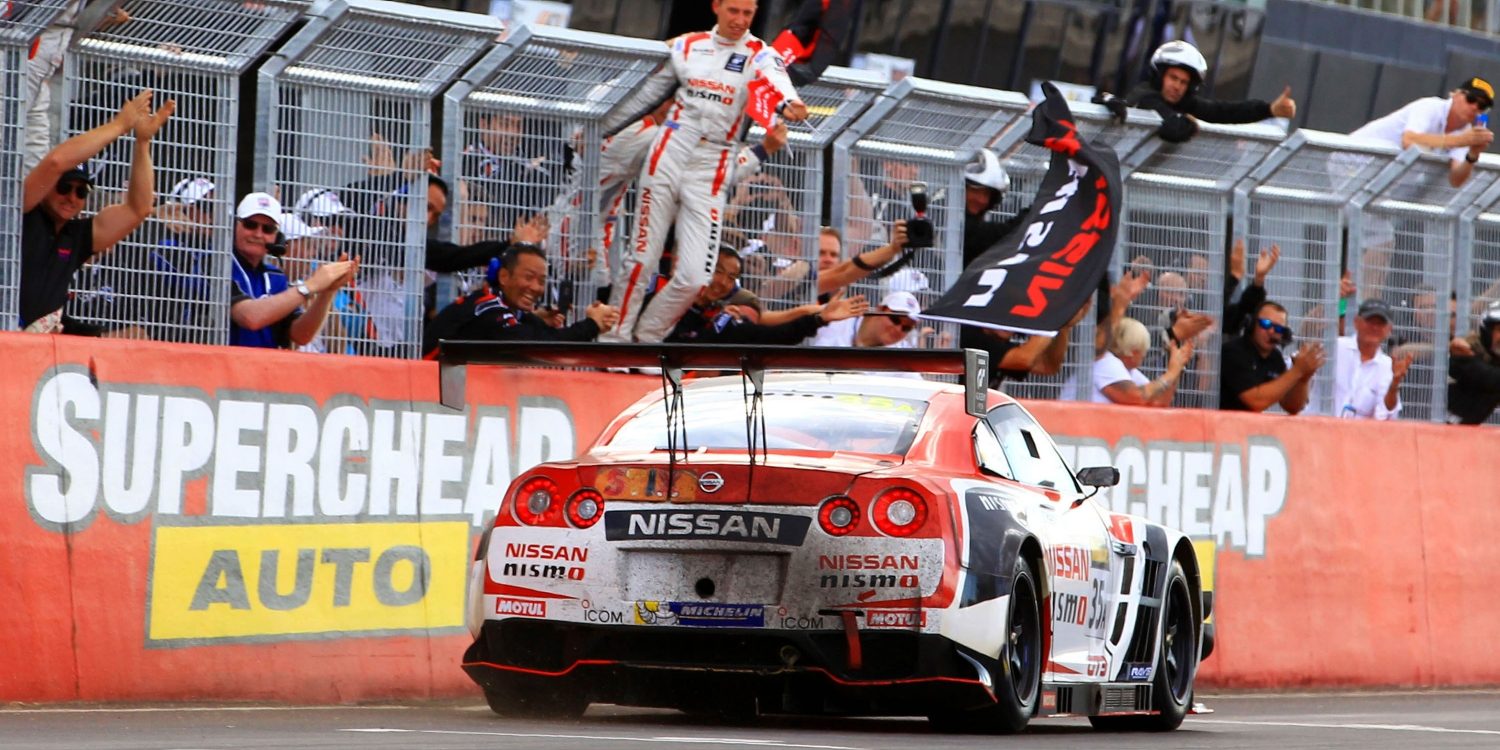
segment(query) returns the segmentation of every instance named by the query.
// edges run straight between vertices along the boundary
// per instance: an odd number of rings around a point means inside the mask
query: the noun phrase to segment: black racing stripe
[[[966,491],[964,499],[969,523],[967,543],[968,549],[969,570],[959,602],[961,608],[998,598],[1009,593],[1011,582],[1010,578],[1025,532],[1005,507],[998,494],[975,488]]]

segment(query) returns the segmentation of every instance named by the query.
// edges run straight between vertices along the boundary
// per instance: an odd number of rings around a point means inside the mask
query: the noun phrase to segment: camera
[[[906,249],[930,248],[934,245],[934,228],[932,223],[926,216],[928,205],[927,184],[918,181],[910,186],[910,199],[914,214],[913,218],[907,220],[907,236]]]

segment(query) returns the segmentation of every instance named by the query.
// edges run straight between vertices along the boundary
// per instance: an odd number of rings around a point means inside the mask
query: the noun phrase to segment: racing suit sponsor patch
[[[743,73],[748,59],[746,55],[739,53],[732,53],[729,57],[724,69],[736,73]]]

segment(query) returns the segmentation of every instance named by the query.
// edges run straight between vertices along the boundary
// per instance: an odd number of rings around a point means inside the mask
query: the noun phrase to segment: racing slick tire
[[[1012,579],[1011,593],[1005,625],[1007,634],[999,654],[1000,670],[994,685],[995,703],[978,709],[936,713],[928,716],[931,723],[938,731],[1013,734],[1023,731],[1036,711],[1040,695],[1042,666],[1042,635],[1044,626],[1035,572],[1026,559],[1018,557]]]
[[[549,686],[496,677],[483,687],[486,700],[492,712],[502,717],[513,718],[549,718],[556,719],[580,717],[590,704],[584,696]]]
[[[1199,660],[1198,627],[1191,601],[1194,594],[1180,562],[1173,560],[1164,589],[1161,626],[1159,630],[1160,646],[1153,677],[1152,708],[1157,714],[1136,716],[1090,716],[1090,722],[1095,729],[1110,731],[1172,731],[1180,726],[1192,704],[1196,671]]]

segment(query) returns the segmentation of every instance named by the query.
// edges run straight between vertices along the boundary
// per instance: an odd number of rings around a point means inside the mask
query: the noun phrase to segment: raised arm
[[[100,126],[66,140],[48,153],[25,178],[22,213],[32,211],[56,185],[58,180],[63,174],[95,156],[120,137],[132,130],[136,124],[149,110],[152,92],[148,89],[142,91],[122,105],[115,117]]]
[[[129,182],[124,202],[105,207],[93,218],[93,249],[95,253],[107,252],[151,215],[155,198],[154,183],[154,168],[150,152],[150,143],[175,110],[175,100],[170,100],[154,113],[147,112],[137,121]]]

